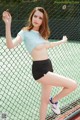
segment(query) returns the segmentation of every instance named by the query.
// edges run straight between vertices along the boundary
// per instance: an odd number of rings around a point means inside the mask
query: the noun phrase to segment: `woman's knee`
[[[77,82],[75,81],[73,81],[71,85],[71,89],[72,91],[76,89],[77,87]]]

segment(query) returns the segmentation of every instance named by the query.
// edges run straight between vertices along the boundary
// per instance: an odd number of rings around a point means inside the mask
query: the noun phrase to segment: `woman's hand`
[[[67,42],[68,39],[67,36],[63,36],[62,41],[63,43]]]
[[[6,11],[3,12],[2,17],[3,20],[5,24],[11,24],[12,18],[10,13],[6,10]]]

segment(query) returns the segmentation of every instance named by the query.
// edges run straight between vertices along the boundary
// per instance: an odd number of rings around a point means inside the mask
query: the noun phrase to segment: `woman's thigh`
[[[69,78],[65,77],[61,75],[55,74],[57,73],[49,72],[48,73],[43,76],[43,77],[38,80],[37,81],[43,84],[55,86],[65,87],[69,87],[73,86],[76,82],[73,80]]]

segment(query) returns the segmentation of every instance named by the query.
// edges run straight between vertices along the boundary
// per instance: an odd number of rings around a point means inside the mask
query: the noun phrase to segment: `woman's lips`
[[[34,24],[39,24],[36,22],[34,22]]]

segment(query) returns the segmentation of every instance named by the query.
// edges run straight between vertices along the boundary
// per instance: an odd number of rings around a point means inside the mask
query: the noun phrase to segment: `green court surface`
[[[14,49],[8,50],[10,49],[7,49],[4,38],[0,38],[0,110],[1,114],[4,113],[6,114],[7,118],[6,120],[39,120],[39,109],[40,103],[41,89],[41,85],[39,84],[33,79],[31,71],[32,59],[31,57],[26,50],[23,43],[21,45]],[[54,70],[54,72],[71,78],[77,81],[78,85],[77,89],[72,93],[66,97],[59,101],[60,105],[61,108],[66,105],[73,102],[75,100],[79,99],[80,97],[80,54],[80,43],[78,42],[68,42],[64,44],[48,50],[48,52],[50,59],[51,59]],[[57,93],[58,93],[61,88],[55,87],[54,87],[51,94],[53,96]],[[51,114],[52,112],[49,105],[47,115]]]

